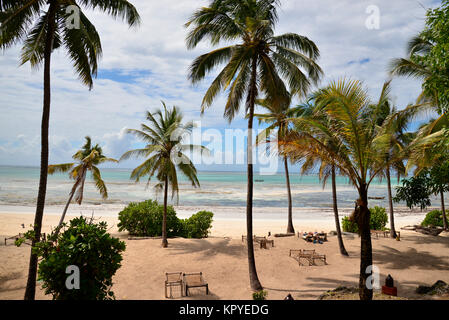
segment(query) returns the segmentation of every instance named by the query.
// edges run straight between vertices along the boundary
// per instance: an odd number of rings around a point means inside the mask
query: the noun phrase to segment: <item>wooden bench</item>
[[[168,298],[173,298],[172,289],[174,287],[178,286],[180,287],[181,297],[183,296],[183,281],[182,272],[173,272],[169,273],[166,273],[165,288],[165,297]],[[167,288],[171,289],[170,290],[170,296],[168,296],[167,292]]]
[[[188,296],[189,294],[189,289],[194,288],[203,287],[207,290],[206,291],[207,296],[209,293],[208,284],[204,279],[201,271],[196,273],[185,273],[183,274],[185,290],[185,295]]]
[[[293,259],[297,260],[299,265],[304,265],[301,263],[301,259],[306,259],[308,262],[309,266],[311,266],[316,265],[315,260],[320,260],[324,262],[327,266],[326,255],[319,254],[314,251],[316,250],[291,249],[289,253],[289,256],[295,258]]]

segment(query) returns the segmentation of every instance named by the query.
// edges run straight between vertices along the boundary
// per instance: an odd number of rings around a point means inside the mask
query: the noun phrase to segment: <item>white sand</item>
[[[236,216],[226,219],[226,213],[217,208],[204,208],[216,212],[210,239],[169,239],[169,246],[166,250],[160,247],[160,240],[127,240],[127,233],[118,233],[116,225],[118,221],[113,215],[102,215],[102,220],[107,221],[112,233],[126,241],[127,247],[121,267],[114,278],[114,291],[118,299],[164,299],[164,288],[165,272],[180,271],[186,272],[203,271],[212,293],[207,297],[198,290],[192,299],[251,299],[251,291],[249,286],[246,247],[241,241],[241,235],[246,233],[246,224],[241,212],[245,208],[231,209],[227,208],[223,211],[235,210]],[[325,244],[311,244],[297,238],[274,238],[276,247],[265,250],[256,248],[255,252],[258,274],[262,284],[267,291],[269,299],[283,299],[289,292],[297,299],[315,299],[325,291],[341,285],[357,285],[359,273],[359,261],[360,239],[356,236],[344,238],[350,257],[344,257],[339,254],[337,239],[331,236]],[[449,237],[445,234],[434,237],[411,232],[401,231],[401,242],[387,238],[373,239],[373,252],[374,262],[380,269],[382,283],[387,275],[391,274],[395,278],[400,296],[415,297],[414,290],[420,284],[430,285],[440,279],[449,283]],[[10,240],[6,247],[3,240],[5,236],[12,236],[25,230],[33,223],[34,214],[25,212],[0,213],[0,299],[22,299],[25,288],[30,247],[25,245],[19,248],[15,247]],[[329,231],[334,229],[334,220],[332,214],[314,215],[300,215],[301,219],[295,216],[295,230],[300,231]],[[327,256],[328,266],[298,266],[297,262],[288,256],[289,249],[312,248]],[[286,221],[279,219],[260,219],[260,209],[256,208],[254,223],[254,235],[264,235],[285,232]],[[398,229],[402,226],[418,223],[422,220],[423,214],[409,216],[399,213],[396,219],[396,225]],[[44,216],[43,232],[49,232],[57,223],[60,215],[53,213]],[[51,299],[41,290],[37,290],[37,299]],[[279,212],[274,212],[280,217],[285,217],[285,209],[279,208]],[[183,213],[189,215],[196,212],[198,208],[193,208]],[[21,228],[22,223],[26,225],[26,229]]]

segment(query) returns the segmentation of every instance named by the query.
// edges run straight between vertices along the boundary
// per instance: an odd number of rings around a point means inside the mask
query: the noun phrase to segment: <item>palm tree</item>
[[[391,81],[386,81],[382,89],[381,100],[383,96],[383,101],[378,101],[377,105],[372,105],[372,114],[371,116],[379,130],[379,134],[377,138],[377,142],[381,142],[384,146],[384,157],[380,159],[384,164],[385,169],[378,174],[380,178],[386,177],[387,183],[388,198],[390,215],[390,235],[393,239],[397,237],[395,229],[394,218],[394,212],[391,182],[391,170],[395,170],[399,182],[401,176],[406,175],[404,161],[407,155],[406,151],[408,146],[414,138],[414,133],[409,132],[405,132],[411,120],[412,114],[405,112],[398,112],[395,107],[391,105],[390,90]],[[390,160],[395,158],[395,162]]]
[[[48,170],[48,132],[49,126],[51,90],[50,85],[50,68],[52,51],[64,45],[70,57],[81,81],[90,88],[92,87],[92,76],[97,74],[97,61],[101,54],[101,44],[99,36],[94,26],[83,13],[80,8],[79,13],[79,28],[75,29],[67,22],[71,19],[69,6],[75,6],[79,8],[78,2],[87,8],[98,9],[114,17],[120,17],[126,20],[130,26],[138,24],[140,19],[136,9],[126,0],[84,0],[80,1],[40,0],[1,0],[0,5],[0,48],[4,50],[11,47],[19,42],[23,42],[21,61],[22,65],[29,62],[34,69],[44,63],[44,81],[43,110],[41,126],[41,146],[40,177],[34,225],[34,238],[32,242],[32,247],[40,240],[42,220],[44,210]],[[27,284],[25,295],[25,300],[34,300],[37,266],[37,256],[31,252]]]
[[[376,138],[378,133],[370,116],[372,112],[371,104],[366,91],[359,81],[340,80],[319,91],[316,96],[316,103],[318,110],[322,110],[331,120],[327,126],[313,118],[301,117],[295,120],[300,129],[297,133],[297,137],[293,142],[300,143],[299,151],[306,156],[317,157],[327,163],[334,164],[336,168],[346,176],[357,189],[359,196],[351,219],[355,221],[358,225],[361,238],[361,254],[359,288],[359,293],[361,300],[371,300],[373,292],[366,284],[372,272],[368,269],[372,264],[372,247],[370,233],[370,211],[368,207],[368,191],[370,183],[384,168],[380,163],[382,147],[377,143]],[[298,150],[297,146],[293,143],[285,149]],[[307,138],[307,143],[301,142],[303,138]]]
[[[349,256],[345,248],[342,235],[338,210],[336,183],[336,173],[337,169],[334,162],[327,163],[326,161],[315,154],[311,153],[304,153],[303,151],[308,149],[307,145],[309,141],[306,136],[305,138],[300,140],[295,140],[296,132],[300,132],[300,126],[295,126],[294,130],[289,132],[285,144],[292,160],[296,162],[302,162],[301,167],[301,174],[305,174],[314,171],[319,165],[319,178],[322,183],[324,188],[330,176],[331,179],[332,193],[333,208],[340,253],[345,256]],[[331,119],[314,104],[316,97],[312,96],[306,103],[299,106],[296,110],[296,118],[302,117],[306,118],[313,119],[325,126],[332,127]],[[328,148],[337,148],[337,146],[331,144],[329,140],[325,142]],[[295,122],[295,117],[289,120]],[[294,148],[290,147],[293,142]],[[288,141],[292,138],[293,136],[293,141]]]
[[[281,101],[269,101],[266,99],[257,99],[256,104],[266,109],[269,112],[265,114],[254,114],[258,119],[260,123],[270,124],[258,135],[256,143],[269,142],[269,138],[273,130],[277,130],[276,137],[278,144],[278,149],[283,159],[286,179],[288,202],[288,220],[287,233],[295,233],[292,217],[292,202],[288,162],[288,156],[282,153],[281,149],[282,145],[281,142],[288,133],[289,129],[289,124],[288,119],[294,116],[294,115],[297,110],[294,108],[290,108],[290,98],[288,99],[281,99]],[[264,142],[261,138],[262,136],[266,138]]]
[[[75,200],[80,206],[83,199],[83,193],[87,172],[90,171],[96,187],[104,200],[108,197],[107,189],[105,183],[102,179],[100,170],[97,166],[106,162],[118,162],[117,160],[104,156],[101,147],[97,144],[93,146],[90,137],[86,136],[86,141],[81,150],[77,151],[72,157],[78,163],[68,163],[52,165],[49,165],[48,170],[48,174],[61,173],[69,172],[69,177],[75,181],[70,193],[69,194],[69,198],[65,206],[59,223],[55,232],[57,234],[62,226],[67,210],[72,199],[76,195]]]
[[[164,189],[164,209],[162,229],[162,247],[168,247],[166,227],[167,213],[168,188],[170,187],[172,191],[172,198],[176,195],[178,199],[179,190],[177,172],[177,168],[185,175],[195,188],[200,186],[197,176],[196,168],[189,158],[182,152],[189,151],[207,151],[206,147],[183,143],[183,135],[191,132],[194,126],[193,122],[182,124],[183,116],[179,109],[175,105],[171,110],[167,110],[165,103],[163,101],[163,110],[159,110],[153,113],[148,112],[146,117],[151,125],[141,124],[141,130],[129,129],[128,132],[135,135],[147,143],[145,147],[128,151],[121,156],[120,161],[134,157],[144,157],[147,159],[132,171],[131,178],[138,182],[140,178],[148,175],[148,185],[154,174],[159,182],[154,186],[158,190]]]
[[[202,55],[195,59],[189,68],[189,78],[193,84],[197,83],[216,67],[223,63],[225,65],[208,89],[202,101],[202,112],[211,105],[219,93],[227,90],[227,101],[225,106],[224,117],[230,122],[239,113],[241,103],[245,100],[245,112],[248,118],[247,157],[247,241],[250,284],[253,290],[262,290],[257,274],[254,256],[252,224],[253,192],[253,163],[252,159],[254,106],[260,92],[269,100],[288,98],[288,92],[283,79],[288,82],[289,92],[293,95],[304,95],[313,83],[317,82],[323,72],[315,62],[319,55],[319,51],[315,44],[306,37],[291,33],[275,36],[274,29],[277,19],[277,0],[212,0],[208,7],[200,8],[191,16],[185,26],[190,29],[186,40],[188,49],[194,49],[202,40],[210,40],[211,45],[217,45],[223,41],[230,43],[237,40],[239,43],[225,46]],[[305,69],[306,75],[301,68]]]

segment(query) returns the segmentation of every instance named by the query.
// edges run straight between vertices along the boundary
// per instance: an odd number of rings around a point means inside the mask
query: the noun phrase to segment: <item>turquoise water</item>
[[[246,172],[216,172],[204,171],[197,174],[202,188],[194,189],[182,175],[178,177],[180,185],[179,205],[190,206],[246,206]],[[148,186],[145,180],[137,184],[129,180],[131,169],[101,169],[102,176],[107,185],[109,196],[107,200],[103,201],[96,190],[90,178],[88,178],[85,189],[84,204],[126,204],[133,201],[140,201],[151,198],[161,200],[162,195],[154,192],[152,181]],[[31,206],[35,205],[39,178],[39,168],[23,167],[0,166],[0,205],[18,205]],[[293,207],[330,207],[332,202],[330,186],[330,180],[324,189],[317,176],[313,175],[302,176],[292,171],[290,175]],[[285,207],[287,203],[286,199],[285,174],[281,173],[273,175],[260,175],[256,173],[254,177],[254,206],[259,207]],[[47,205],[64,205],[73,182],[66,174],[56,174],[48,177],[47,198]],[[357,197],[357,193],[345,177],[337,177],[337,186],[339,207],[353,207],[354,201]],[[386,197],[387,190],[385,182],[374,180],[370,187],[369,197]],[[372,205],[386,205],[386,200],[371,200]],[[175,199],[171,202],[176,204]]]

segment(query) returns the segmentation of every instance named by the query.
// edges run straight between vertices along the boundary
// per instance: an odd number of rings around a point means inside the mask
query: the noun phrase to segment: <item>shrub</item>
[[[370,219],[370,230],[385,230],[385,227],[388,221],[388,217],[384,208],[376,206],[370,209],[371,214]],[[358,228],[357,224],[349,219],[349,217],[342,217],[342,228],[344,232],[358,233]]]
[[[425,218],[424,219],[421,224],[423,226],[436,226],[443,227],[443,218],[442,211],[438,210],[434,210],[427,213]]]
[[[348,216],[346,216],[342,218],[342,228],[344,232],[358,233],[358,227],[356,223],[350,220]]]
[[[119,213],[119,221],[118,225],[119,231],[127,230],[131,235],[140,236],[148,236],[153,237],[162,235],[162,226],[164,207],[158,204],[157,201],[148,200],[138,203],[131,203]],[[176,213],[172,206],[167,206],[167,236],[172,237],[180,234],[182,226],[181,221],[176,217]]]
[[[370,208],[371,215],[370,220],[370,226],[371,230],[385,230],[385,227],[388,221],[388,216],[385,208],[377,206],[373,207],[375,208]]]
[[[140,203],[131,203],[123,210],[119,214],[119,223],[118,225],[119,231],[128,231],[131,235],[140,236],[161,236],[162,232],[162,224],[164,207],[155,201],[148,200]],[[193,215],[189,218],[181,220],[176,215],[176,213],[172,206],[167,206],[167,237],[179,236],[187,238],[203,238],[207,237],[212,224],[213,213],[208,211],[201,211]]]
[[[189,219],[183,219],[182,236],[188,238],[207,238],[209,233],[210,228],[212,227],[212,223],[213,213],[208,211],[200,211],[193,215]]]
[[[253,296],[253,300],[266,300],[266,298],[268,294],[266,291],[262,290],[256,292],[254,292],[252,296]]]
[[[116,299],[112,290],[112,278],[121,265],[122,258],[121,254],[126,248],[125,243],[107,233],[107,226],[106,222],[95,223],[89,222],[83,216],[72,220],[65,231],[57,235],[51,234],[47,241],[37,243],[33,249],[42,260],[39,265],[38,274],[38,280],[42,280],[46,294],[51,294],[55,300],[107,300]],[[79,289],[67,289],[66,282],[71,273],[66,274],[67,267],[72,265],[79,267]]]

